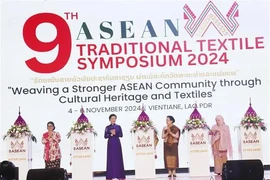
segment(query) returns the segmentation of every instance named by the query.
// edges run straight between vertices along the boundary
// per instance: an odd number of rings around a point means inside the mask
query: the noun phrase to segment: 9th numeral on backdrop
[[[70,29],[66,19],[56,14],[52,13],[38,13],[28,18],[25,23],[23,27],[23,38],[26,45],[33,51],[38,52],[42,55],[45,51],[46,53],[50,52],[56,48],[58,48],[57,54],[55,59],[50,59],[51,63],[45,63],[41,62],[37,56],[24,60],[29,69],[37,73],[54,73],[61,70],[68,63],[71,53],[72,45],[72,41]],[[40,40],[37,36],[36,30],[39,25],[44,23],[48,23],[52,25],[56,28],[57,33],[56,37],[52,40],[48,42],[44,42]],[[65,12],[64,14],[67,19],[78,19],[78,13],[70,12]]]

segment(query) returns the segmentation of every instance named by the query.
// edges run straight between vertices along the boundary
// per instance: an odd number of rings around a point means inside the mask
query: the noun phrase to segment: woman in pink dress
[[[48,122],[47,125],[48,132],[44,133],[42,139],[42,144],[44,144],[45,145],[44,150],[44,156],[45,164],[45,168],[60,168],[61,157],[61,153],[59,144],[61,141],[61,137],[59,133],[54,131],[55,130],[55,126],[53,122]]]
[[[215,121],[216,119],[216,124],[212,126],[211,133],[212,137],[211,140],[212,150],[214,158],[214,171],[216,174],[221,175],[222,171],[222,167],[225,162],[226,164],[227,158],[228,160],[227,155],[228,152],[231,160],[232,158],[232,149],[231,136],[229,126],[225,124],[224,119],[221,115],[217,115]]]

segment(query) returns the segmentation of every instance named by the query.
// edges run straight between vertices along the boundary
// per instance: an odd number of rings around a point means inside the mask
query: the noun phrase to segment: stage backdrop
[[[173,115],[176,120],[175,124],[181,128],[193,110],[192,106],[196,101],[200,112],[210,126],[214,125],[216,114],[222,114],[226,122],[231,128],[234,150],[234,158],[238,159],[236,133],[232,130],[240,121],[248,107],[250,96],[256,112],[269,123],[269,1],[255,1],[251,0],[239,1],[181,1],[102,1],[44,2],[29,2],[5,1],[1,7],[1,136],[15,120],[20,106],[22,115],[39,141],[33,145],[33,168],[43,167],[43,146],[41,142],[42,133],[46,132],[46,123],[53,120],[62,137],[61,147],[63,156],[63,167],[69,169],[69,140],[65,137],[72,124],[79,117],[81,104],[85,107],[86,114],[98,132],[94,165],[94,170],[106,170],[106,141],[103,136],[105,126],[109,124],[108,116],[112,113],[118,114],[117,123],[122,126],[124,136],[121,140],[126,169],[134,169],[134,160],[132,156],[130,126],[140,113],[140,106],[145,103],[147,112],[160,131],[165,124],[166,115]],[[180,147],[180,167],[187,167],[186,137],[182,136]],[[263,133],[264,163],[269,165],[269,133]],[[161,140],[157,148],[158,159],[156,161],[156,168],[163,168],[163,144]],[[1,159],[5,158],[3,150]]]

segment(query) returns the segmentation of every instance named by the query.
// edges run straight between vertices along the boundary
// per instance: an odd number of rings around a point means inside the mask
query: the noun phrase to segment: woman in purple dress
[[[119,137],[123,137],[121,126],[115,124],[117,117],[115,114],[111,114],[109,117],[111,124],[106,127],[105,132],[105,136],[104,134],[105,139],[108,139],[107,150],[107,165],[106,178],[107,180],[116,179],[122,180],[125,179],[124,165],[123,160],[121,143]]]

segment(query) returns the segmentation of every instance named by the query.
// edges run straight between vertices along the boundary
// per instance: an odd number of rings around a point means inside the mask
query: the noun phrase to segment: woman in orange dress
[[[47,125],[48,132],[44,133],[42,138],[42,142],[45,146],[44,148],[44,152],[45,168],[60,168],[61,158],[61,153],[59,144],[61,141],[61,137],[59,133],[54,131],[55,130],[55,126],[53,122],[48,122]]]
[[[178,147],[180,136],[180,129],[176,126],[174,124],[175,120],[174,117],[170,116],[167,116],[166,120],[167,126],[164,127],[162,133],[162,137],[164,140],[164,160],[165,168],[168,169],[169,176],[167,177],[176,177],[176,168],[180,167],[179,166]]]
[[[222,171],[223,164],[226,163],[227,159],[228,159],[227,155],[229,152],[229,156],[231,160],[232,158],[232,149],[231,136],[229,126],[225,124],[224,119],[221,115],[217,115],[215,121],[216,119],[216,124],[212,126],[211,133],[212,137],[211,139],[212,151],[214,158],[214,172],[219,175],[221,175]]]

